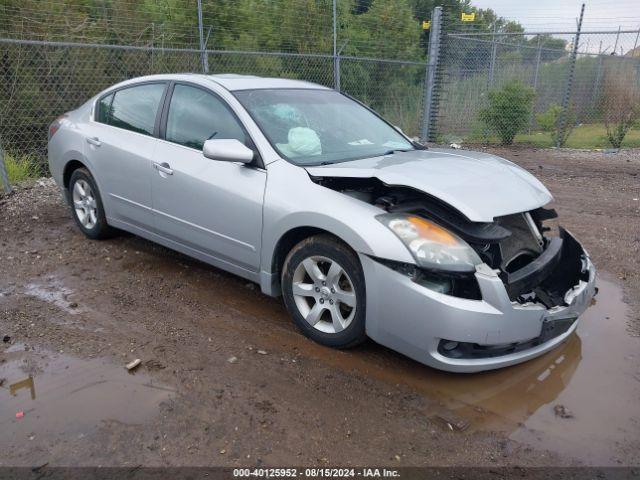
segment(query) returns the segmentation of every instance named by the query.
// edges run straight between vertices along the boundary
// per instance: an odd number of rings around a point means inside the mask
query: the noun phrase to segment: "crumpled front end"
[[[595,294],[595,269],[586,251],[568,231],[558,227],[556,235],[545,235],[550,229],[545,224],[556,216],[552,210],[538,210],[499,218],[479,232],[468,226],[467,239],[484,261],[473,274],[452,274],[424,271],[416,267],[360,255],[367,282],[367,332],[374,340],[421,362],[443,370],[462,372],[471,372],[498,368],[519,363],[543,354],[563,342],[577,328],[577,319],[586,310]]]

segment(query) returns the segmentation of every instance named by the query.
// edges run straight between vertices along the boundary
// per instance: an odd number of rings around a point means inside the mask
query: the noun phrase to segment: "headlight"
[[[396,234],[409,250],[420,267],[438,270],[461,272],[474,271],[476,265],[481,264],[482,261],[477,254],[467,243],[451,232],[433,222],[417,216],[401,214],[385,214],[375,217]]]

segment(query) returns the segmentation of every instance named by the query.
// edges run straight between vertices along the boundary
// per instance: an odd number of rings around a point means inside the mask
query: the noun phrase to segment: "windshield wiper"
[[[399,149],[392,149],[387,151],[382,154],[383,156],[387,155],[391,155],[400,152],[406,152],[411,150]]]

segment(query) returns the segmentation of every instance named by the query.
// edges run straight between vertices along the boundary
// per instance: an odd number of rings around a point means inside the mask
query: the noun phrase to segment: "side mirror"
[[[247,164],[252,162],[254,157],[254,152],[236,139],[213,139],[205,141],[203,148],[203,153],[204,157],[214,160],[220,161],[239,162]]]

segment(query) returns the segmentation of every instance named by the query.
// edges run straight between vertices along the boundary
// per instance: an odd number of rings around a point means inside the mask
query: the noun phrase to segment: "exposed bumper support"
[[[545,279],[546,279],[559,263],[562,251],[563,241],[561,238],[553,238],[545,250],[540,256],[524,267],[512,273],[508,273],[504,275],[504,282],[510,297],[513,298],[522,293],[530,292]]]

